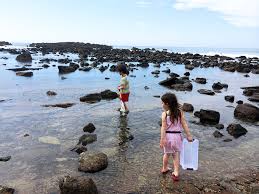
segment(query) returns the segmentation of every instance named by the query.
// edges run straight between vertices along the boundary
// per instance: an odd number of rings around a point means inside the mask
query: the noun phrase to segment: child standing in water
[[[122,116],[124,116],[129,113],[129,110],[127,104],[129,97],[130,92],[129,89],[129,82],[127,78],[127,77],[129,73],[125,64],[119,64],[117,67],[117,69],[121,76],[120,84],[118,88],[119,90],[119,97],[121,101],[121,106],[120,111]]]
[[[164,152],[163,159],[163,166],[161,170],[161,173],[165,173],[169,171],[168,165],[168,161],[169,155],[171,155],[172,153],[173,159],[173,165],[174,169],[172,175],[172,179],[175,181],[179,181],[180,156],[181,149],[182,145],[182,129],[183,127],[185,134],[186,132],[187,139],[188,141],[192,141],[192,136],[188,127],[187,123],[185,119],[184,114],[180,108],[180,106],[176,97],[175,94],[171,93],[165,93],[161,98],[164,111],[162,114],[162,124],[161,131],[160,148],[163,148]]]

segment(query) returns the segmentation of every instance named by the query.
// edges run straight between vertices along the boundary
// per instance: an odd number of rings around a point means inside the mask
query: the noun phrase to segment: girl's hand
[[[160,141],[160,148],[163,148],[164,147],[166,142],[165,138],[161,138]]]
[[[188,135],[187,138],[188,141],[191,142],[193,141],[193,139],[191,135]]]

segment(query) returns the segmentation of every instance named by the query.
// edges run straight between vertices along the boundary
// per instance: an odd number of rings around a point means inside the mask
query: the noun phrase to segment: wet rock
[[[225,96],[225,100],[230,102],[234,102],[234,99],[235,97],[231,95],[229,96]]]
[[[192,104],[186,103],[184,103],[182,107],[182,110],[186,112],[193,112],[194,108]]]
[[[11,188],[0,185],[0,194],[12,194],[16,191],[12,188]]]
[[[190,76],[190,72],[185,72],[184,75],[186,76]]]
[[[189,82],[185,82],[187,83],[179,84],[175,84],[171,86],[171,88],[176,90],[179,91],[191,91],[193,87],[193,85]]]
[[[180,77],[178,74],[174,73],[170,73],[169,76],[172,77]]]
[[[33,72],[16,72],[17,77],[18,76],[31,77],[33,76]]]
[[[82,152],[86,152],[87,150],[87,148],[85,146],[81,145],[77,145],[72,149],[71,150],[71,151],[75,151],[76,153],[81,154]]]
[[[76,177],[66,176],[59,181],[59,186],[61,193],[62,194],[98,194],[98,191],[96,186],[94,182],[91,178],[83,177]]]
[[[94,103],[101,101],[102,97],[100,93],[92,93],[94,94],[89,94],[80,98],[80,100],[81,102]]]
[[[214,94],[216,93],[211,90],[204,89],[200,89],[197,91],[201,94],[210,95],[216,95]]]
[[[195,67],[194,66],[189,64],[190,65],[185,65],[185,68],[189,70],[193,70]]]
[[[200,118],[200,111],[195,111],[194,113],[194,117],[195,116],[199,118]]]
[[[165,69],[167,70],[162,70],[162,72],[166,73],[170,73],[172,71],[169,69]]]
[[[247,74],[245,74],[244,77],[251,77]]]
[[[25,134],[24,137],[28,137],[29,135],[30,134]]]
[[[216,128],[220,130],[223,129],[224,129],[224,125],[222,124],[219,124],[215,125]]]
[[[82,135],[79,139],[79,141],[77,145],[83,144],[81,145],[85,146],[87,146],[85,145],[90,144],[96,141],[97,141],[97,135],[95,134],[86,134]]]
[[[42,65],[43,68],[49,68],[50,66],[46,64]]]
[[[63,80],[68,79],[66,77],[62,76],[61,75],[61,80]]]
[[[220,138],[224,136],[222,133],[217,130],[213,133],[213,136],[216,138]]]
[[[223,140],[225,142],[229,142],[233,140],[228,138]]]
[[[259,102],[259,94],[255,95],[254,95],[248,98],[249,101],[255,102]]]
[[[230,124],[227,128],[228,133],[236,138],[240,137],[241,136],[246,134],[247,132],[247,130],[239,124]]]
[[[243,95],[248,96],[252,96],[254,92],[255,91],[247,89],[243,91]]]
[[[79,67],[78,65],[72,65],[70,66],[58,66],[59,72],[60,74],[64,74],[69,73],[76,71]]]
[[[106,91],[102,91],[100,94],[102,99],[109,100],[115,99],[118,98],[118,94],[117,93],[110,90],[104,90]]]
[[[47,91],[46,95],[47,94],[49,96],[53,96],[57,95],[57,93],[53,91]]]
[[[243,101],[241,100],[239,100],[235,103],[239,104],[243,104]]]
[[[248,103],[243,103],[245,104],[238,104],[235,109],[234,113],[234,117],[239,119],[242,120],[250,122],[255,122],[259,121],[259,108],[253,105]]]
[[[136,66],[138,66],[144,68],[150,67],[149,66],[149,64],[147,63],[141,63]]]
[[[159,98],[160,98],[160,95],[155,95],[152,97]]]
[[[197,77],[195,80],[196,83],[205,84],[206,84],[206,78],[203,78]]]
[[[16,59],[17,61],[22,62],[32,62],[32,58],[30,53],[28,52],[23,52],[23,53],[17,56]]]
[[[29,70],[29,68],[23,67],[21,68],[16,68],[6,69],[8,70],[16,72],[21,71],[25,71]]]
[[[80,154],[79,161],[79,166],[78,170],[81,171],[85,172],[94,173],[102,170],[106,168],[107,168],[108,164],[108,158],[106,154],[102,153],[94,153],[84,152]]]
[[[108,66],[102,66],[104,65],[100,66],[99,70],[102,72],[103,72],[108,69]]]
[[[6,41],[0,41],[0,46],[12,45],[12,44]]]
[[[64,108],[68,108],[76,104],[74,103],[61,103],[63,104],[59,104],[47,105],[41,105],[44,107],[53,107]]]
[[[109,80],[111,78],[105,77],[105,80]]]
[[[154,75],[160,74],[160,71],[158,70],[154,70],[156,71],[151,72],[151,74],[156,74]]]
[[[90,123],[86,125],[83,129],[84,133],[85,132],[93,133],[94,132],[96,128],[93,124],[94,123]]]
[[[252,72],[254,74],[259,74],[259,69],[252,69],[251,73]]]
[[[227,84],[223,84],[219,82],[215,83],[212,85],[212,87],[215,91],[216,90],[220,90],[224,88],[228,88],[228,85]]]
[[[212,110],[205,110],[201,109],[200,112],[200,122],[203,124],[210,124],[215,125],[219,123],[220,117],[220,113],[216,111]]]
[[[5,157],[0,157],[0,161],[5,162],[9,161],[11,158],[11,156],[7,156]]]

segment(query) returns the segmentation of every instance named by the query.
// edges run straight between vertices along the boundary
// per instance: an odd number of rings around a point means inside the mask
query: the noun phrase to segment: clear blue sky
[[[236,48],[259,48],[259,0],[154,0],[0,0],[1,13],[0,22],[0,40],[15,42],[44,42],[75,41],[95,43],[100,43],[112,45],[147,46],[198,46],[213,47]]]

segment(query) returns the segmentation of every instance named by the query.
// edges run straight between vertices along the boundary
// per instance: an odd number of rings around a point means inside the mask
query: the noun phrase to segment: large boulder
[[[237,138],[241,136],[246,134],[247,132],[247,130],[239,124],[230,124],[227,128],[228,133],[234,137]]]
[[[25,52],[21,54],[16,57],[16,60],[20,62],[32,62],[32,58],[30,53],[29,52]]]
[[[91,178],[83,177],[77,177],[65,176],[65,177],[61,179],[59,183],[59,187],[61,191],[61,194],[97,194],[98,192],[97,188],[94,182]]]
[[[219,123],[220,117],[220,113],[216,111],[212,110],[205,110],[201,109],[200,112],[200,122],[203,124],[208,124],[215,125]]]
[[[245,104],[238,104],[235,109],[234,114],[235,118],[237,118],[241,120],[252,122],[256,122],[259,121],[259,108],[253,105],[248,103],[243,103]]]
[[[79,166],[78,170],[81,171],[85,172],[94,173],[100,171],[104,169],[108,166],[108,158],[106,154],[102,153],[94,153],[84,152],[80,154],[79,161]]]

